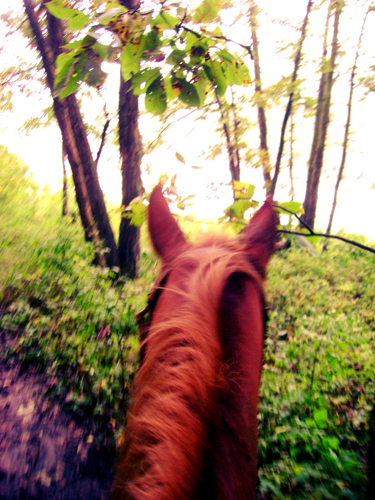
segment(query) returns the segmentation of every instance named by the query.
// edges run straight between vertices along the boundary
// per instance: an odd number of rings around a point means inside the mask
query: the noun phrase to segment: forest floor
[[[47,397],[48,380],[45,374],[36,372],[35,367],[26,367],[15,359],[11,361],[0,361],[0,500],[36,499],[73,500],[82,499],[99,500],[108,498],[111,486],[115,453],[113,433],[109,426],[101,427],[94,424],[91,419],[84,420],[64,411],[62,403]],[[9,339],[5,331],[0,332],[1,347],[9,347],[14,340]]]

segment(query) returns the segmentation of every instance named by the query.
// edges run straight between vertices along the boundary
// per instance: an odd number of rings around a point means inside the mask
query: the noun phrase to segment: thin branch
[[[313,232],[309,234],[300,232],[287,230],[286,229],[285,229],[278,230],[279,233],[296,235],[300,236],[309,237],[317,236],[318,237],[322,237],[326,238],[339,240],[357,247],[369,252],[375,254],[375,249],[361,244],[357,242],[340,236],[328,234],[321,233],[317,233]]]
[[[95,162],[95,167],[97,168],[100,157],[105,143],[107,131],[110,123],[110,118],[109,120],[108,115],[106,112],[106,117],[107,119],[103,128],[103,131],[101,135],[101,140],[99,148],[97,154]]]
[[[167,115],[164,121],[164,125],[160,130],[157,136],[154,140],[147,144],[144,151],[145,154],[148,154],[151,149],[152,149],[153,145],[157,143],[164,132],[168,129],[173,125],[177,123],[186,118],[198,110],[194,108],[195,109],[193,109],[183,116],[169,123],[166,123],[169,118],[176,112],[172,111],[168,116]],[[204,109],[210,105],[206,105],[200,109]]]
[[[232,43],[239,46],[247,51],[253,61],[253,57],[251,49],[251,45],[245,45],[241,43],[227,38],[228,37],[218,35],[214,35],[210,33],[208,37],[218,40],[223,40],[227,42]],[[179,25],[178,28],[181,28],[186,31],[194,35],[199,39],[203,37],[203,35],[189,28],[184,25]]]
[[[239,167],[239,163],[236,162],[236,153],[230,136],[229,123],[228,125],[229,120],[225,114],[223,105],[220,100],[219,96],[216,90],[215,91],[216,99],[219,109],[223,124],[223,128],[226,140],[226,144],[228,153],[229,160],[229,164],[231,175],[232,182],[239,179],[239,173],[240,175]]]
[[[290,214],[295,216],[298,220],[309,232],[309,234],[299,232],[282,229],[277,232],[288,234],[301,235],[299,236],[311,237],[315,236],[322,237],[339,240],[353,245],[370,252],[375,254],[375,249],[346,238],[339,236],[321,233],[317,233],[307,224],[294,212],[287,209],[282,206],[276,204],[272,206],[275,208],[279,208],[284,211]]]
[[[289,166],[289,170],[291,186],[291,190],[290,193],[293,201],[295,194],[294,189],[293,172],[294,154],[293,150],[294,134],[294,120],[293,109],[292,107],[290,118],[290,149]]]
[[[238,168],[238,174],[240,177],[240,166],[241,160],[239,146],[239,133],[238,128],[240,124],[240,122],[237,116],[236,107],[234,98],[233,85],[231,88],[231,93],[232,99],[231,108],[233,115],[233,132],[235,143],[235,147],[236,151],[235,151]]]
[[[312,228],[306,223],[294,212],[279,205],[275,204],[273,204],[274,209],[275,208],[279,208],[284,211],[290,214],[295,216],[302,225],[309,231],[311,235],[315,235],[315,234]]]

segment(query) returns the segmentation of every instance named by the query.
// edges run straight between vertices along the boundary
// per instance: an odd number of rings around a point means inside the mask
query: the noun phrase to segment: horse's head
[[[125,443],[115,479],[115,499],[195,500],[203,498],[233,500],[255,500],[257,468],[257,408],[263,348],[264,308],[263,282],[266,266],[275,248],[278,219],[268,198],[238,238],[215,236],[208,237],[198,245],[188,243],[169,209],[159,185],[150,197],[148,221],[152,244],[164,263],[145,311],[140,316],[144,320],[141,329],[141,357],[125,432]]]

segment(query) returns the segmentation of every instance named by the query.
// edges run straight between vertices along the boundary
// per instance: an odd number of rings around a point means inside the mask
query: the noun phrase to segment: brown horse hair
[[[115,475],[112,500],[255,500],[257,449],[257,407],[263,345],[264,276],[267,263],[275,248],[277,218],[268,199],[237,240],[220,235],[204,236],[198,245],[193,246],[186,242],[163,197],[161,188],[157,186],[151,195],[149,211],[149,229],[152,241],[163,262],[161,272],[150,295],[146,309],[139,315],[141,341],[140,360],[123,437],[123,443]]]
[[[184,253],[173,262],[173,268],[185,270],[184,289],[168,288],[168,276],[172,271],[168,266],[164,269],[152,293],[148,308],[151,324],[142,330],[141,361],[126,427],[125,447],[123,451],[117,475],[122,484],[117,484],[117,488],[123,489],[123,498],[163,500],[190,499],[195,487],[193,478],[199,479],[203,464],[205,444],[207,440],[207,425],[217,410],[218,394],[225,384],[224,376],[231,369],[222,365],[223,353],[218,331],[219,308],[224,287],[230,276],[240,272],[254,282],[263,301],[262,278],[253,266],[245,258],[244,248],[236,241],[215,237],[213,242],[206,237],[198,247],[208,251],[198,252],[196,247]],[[183,310],[172,311],[169,317],[156,325],[151,323],[157,297],[165,290],[181,296],[184,300]],[[136,470],[142,470],[142,474],[136,475]]]

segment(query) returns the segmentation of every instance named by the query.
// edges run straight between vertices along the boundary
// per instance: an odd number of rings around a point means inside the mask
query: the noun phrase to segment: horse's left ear
[[[167,203],[163,195],[159,184],[153,190],[150,199],[148,210],[148,226],[151,240],[156,251],[165,261],[169,260],[179,253],[188,244],[176,221],[170,211]]]
[[[254,215],[244,230],[242,234],[250,259],[255,262],[264,276],[266,267],[270,258],[276,249],[277,235],[277,226],[279,222],[279,218],[273,207],[272,197],[268,196],[265,202],[259,210]]]

